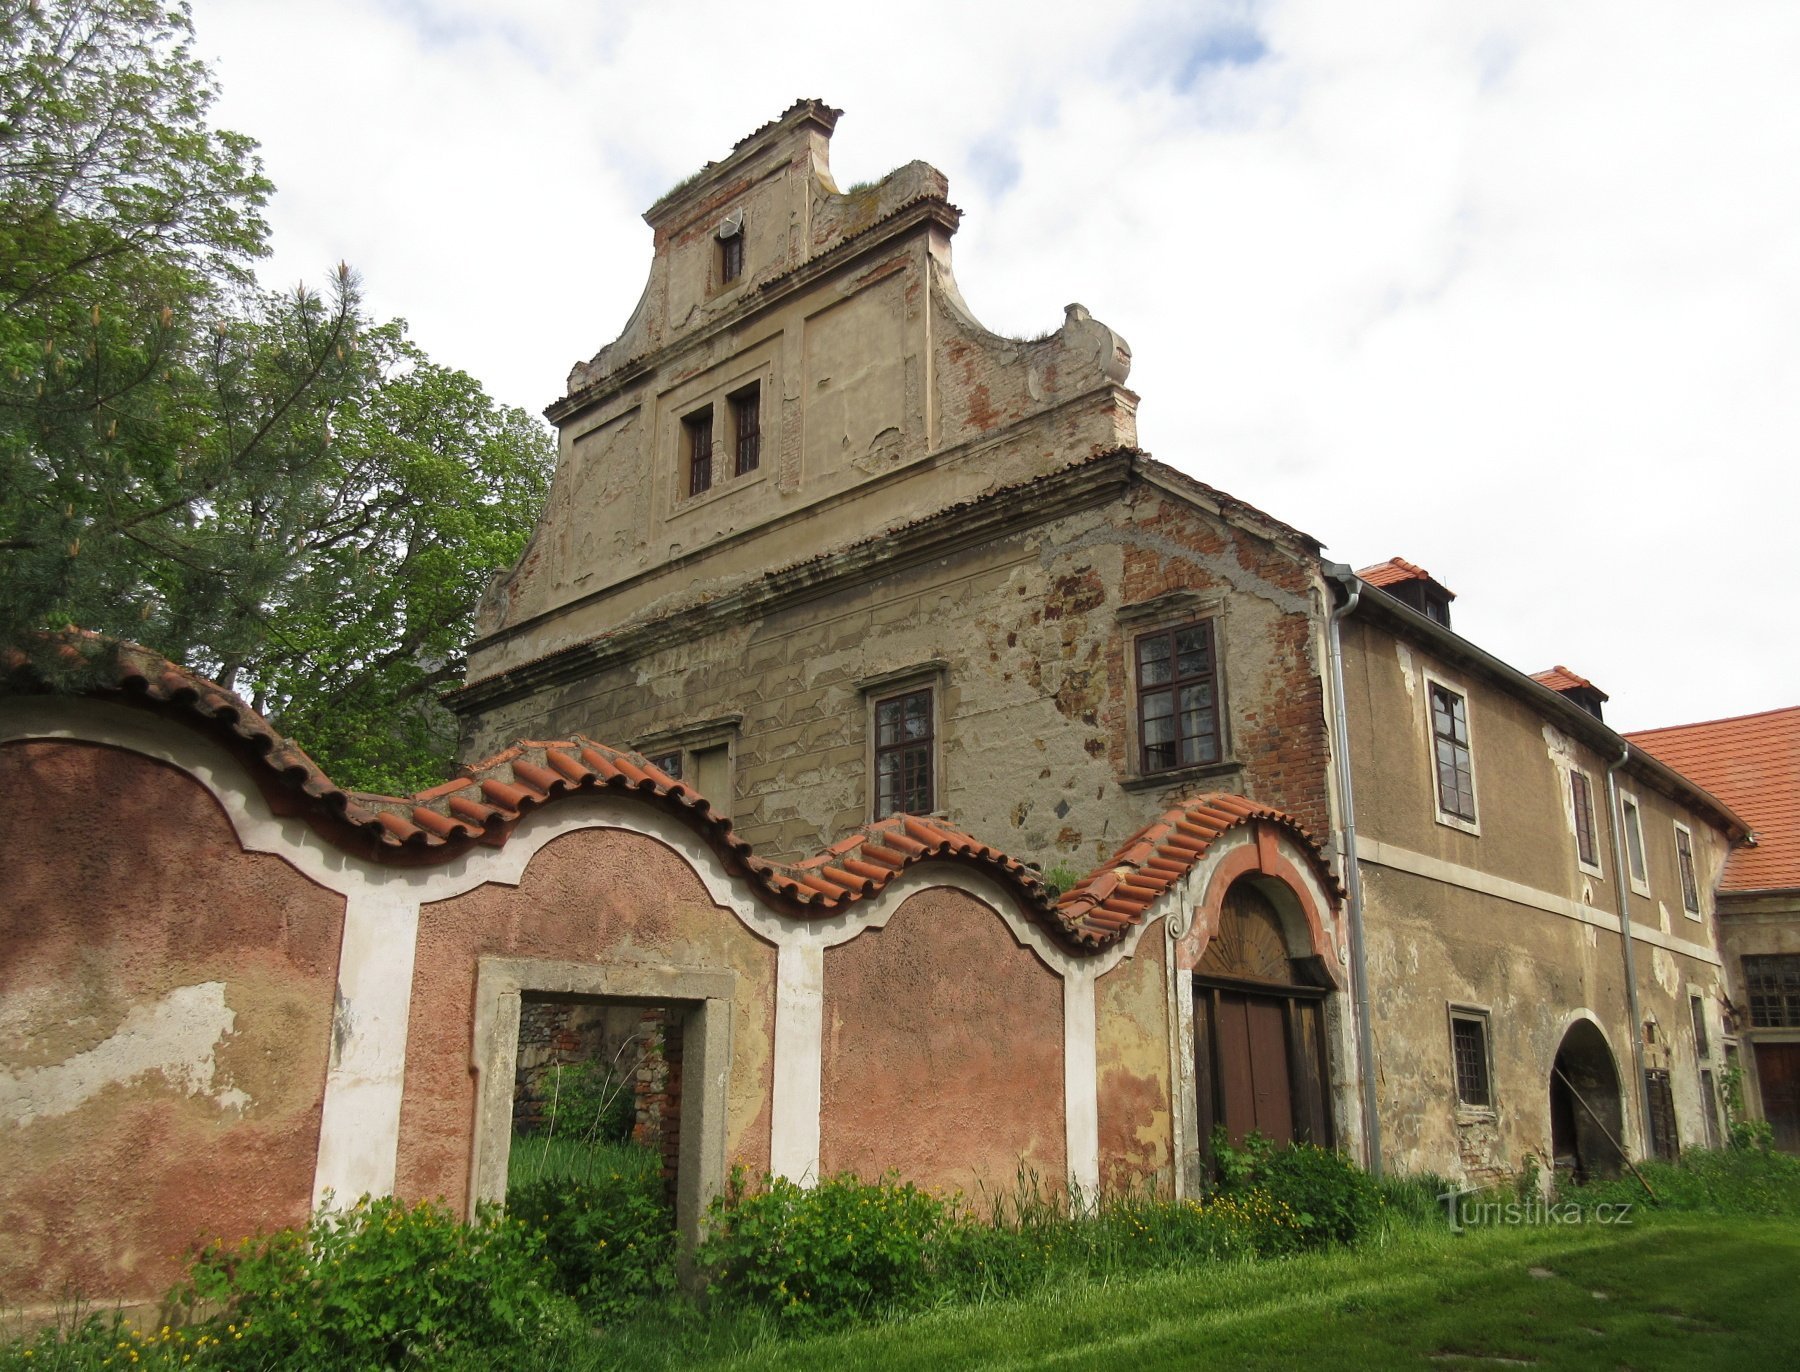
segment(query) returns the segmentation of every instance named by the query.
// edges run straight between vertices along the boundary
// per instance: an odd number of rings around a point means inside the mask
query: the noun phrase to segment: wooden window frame
[[[686,492],[689,498],[704,494],[712,488],[714,479],[714,408],[708,404],[683,416],[681,420],[684,438],[683,446],[687,469]]]
[[[1745,954],[1740,958],[1750,1029],[1800,1029],[1800,954],[1778,953],[1774,954]]]
[[[1704,918],[1692,832],[1688,825],[1676,819],[1673,823],[1678,874],[1682,895],[1683,913],[1694,922],[1702,922]]]
[[[1428,738],[1428,759],[1431,770],[1436,819],[1440,823],[1473,835],[1480,835],[1476,772],[1473,748],[1473,732],[1468,690],[1427,672],[1425,677]],[[1454,775],[1467,777],[1467,813],[1446,802],[1444,779],[1445,764],[1439,757],[1440,741],[1453,749],[1449,764]],[[1437,699],[1440,694],[1450,699],[1460,710],[1460,722],[1450,710],[1453,727],[1459,721],[1463,737],[1459,741],[1454,734],[1442,735],[1439,731]],[[1463,789],[1459,780],[1454,799],[1460,800]]]
[[[1208,616],[1141,631],[1131,636],[1131,662],[1133,686],[1133,717],[1136,729],[1136,758],[1138,775],[1148,777],[1225,764],[1228,758],[1217,616]],[[1175,732],[1170,744],[1175,755],[1167,764],[1153,764],[1146,726],[1146,697],[1160,694],[1169,695]],[[1203,684],[1210,690],[1211,731],[1184,736],[1180,731],[1183,713],[1179,708],[1181,689]],[[1178,635],[1200,629],[1206,634],[1207,669],[1185,677],[1178,675]],[[1170,677],[1167,682],[1145,683],[1143,645],[1163,639],[1168,644]],[[1185,762],[1181,755],[1185,738],[1198,739],[1211,747],[1211,756]]]
[[[720,287],[729,286],[743,277],[744,263],[744,233],[740,223],[733,232],[721,234],[716,240],[718,244],[717,259],[718,283]]]
[[[1494,1082],[1490,1012],[1484,1008],[1452,1004],[1448,1008],[1447,1019],[1453,1083],[1458,1110],[1497,1118],[1497,1095]],[[1481,1055],[1480,1064],[1482,1093],[1487,1099],[1479,1101],[1470,1098],[1472,1093],[1465,1089],[1464,1060],[1466,1056],[1458,1046],[1458,1025],[1472,1025],[1479,1034]]]
[[[1637,794],[1620,789],[1619,796],[1620,820],[1626,859],[1626,875],[1631,889],[1634,893],[1647,898],[1651,896],[1647,849],[1644,836],[1642,806]]]
[[[727,396],[727,407],[730,418],[734,476],[743,477],[760,468],[761,436],[760,409],[761,381],[754,381]]]
[[[871,818],[878,820],[902,813],[922,816],[934,813],[937,805],[939,782],[937,774],[939,722],[937,716],[939,693],[935,682],[924,682],[872,695],[870,701],[870,737],[871,741],[870,796]],[[927,733],[923,737],[901,738],[886,745],[881,740],[881,714],[884,706],[898,706],[899,720],[903,730],[907,702],[923,697]],[[923,807],[906,806],[906,755],[921,751],[923,755]],[[882,787],[882,763],[889,756],[897,757],[899,769],[893,807],[885,809]]]
[[[1578,867],[1589,874],[1602,877],[1604,873],[1598,839],[1597,812],[1593,803],[1593,781],[1585,770],[1571,766],[1569,773],[1569,792]]]

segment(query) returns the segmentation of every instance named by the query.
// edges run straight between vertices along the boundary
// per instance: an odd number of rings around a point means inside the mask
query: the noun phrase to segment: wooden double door
[[[1254,1131],[1278,1143],[1309,1142],[1332,1147],[1323,1017],[1326,988],[1317,984],[1305,959],[1290,959],[1273,904],[1256,888],[1241,880],[1227,892],[1219,928],[1195,972],[1196,1085],[1202,1150],[1209,1152],[1214,1128],[1222,1126],[1233,1147]]]

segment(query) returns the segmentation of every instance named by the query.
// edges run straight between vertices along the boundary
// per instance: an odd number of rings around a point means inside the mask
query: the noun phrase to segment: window
[[[933,810],[933,762],[934,740],[932,691],[928,686],[878,700],[874,704],[874,756],[876,783],[873,818],[880,819],[900,812],[923,816]]]
[[[1452,1008],[1450,1016],[1452,1049],[1458,1101],[1462,1106],[1489,1110],[1493,1108],[1487,1041],[1488,1017],[1485,1011]]]
[[[1700,995],[1690,995],[1690,1004],[1696,1047],[1696,1056],[1703,1059],[1709,1056],[1709,1039],[1706,1022],[1705,1003]]]
[[[755,383],[729,397],[735,475],[743,476],[758,468],[760,461],[760,386]]]
[[[1713,1072],[1709,1069],[1702,1069],[1699,1074],[1703,1120],[1708,1148],[1715,1149],[1721,1147],[1718,1113],[1718,1096]]]
[[[738,279],[743,273],[744,256],[743,213],[741,208],[724,220],[716,230],[718,283],[722,286]]]
[[[668,752],[647,756],[646,760],[653,766],[662,771],[673,780],[681,780],[683,776],[683,757],[680,749]]]
[[[1222,754],[1216,657],[1212,621],[1208,620],[1137,636],[1135,643],[1141,771],[1148,773],[1218,762]]]
[[[1435,770],[1440,813],[1472,825],[1476,820],[1473,772],[1465,701],[1463,696],[1434,681],[1430,686]]]
[[[1694,859],[1691,833],[1685,825],[1676,822],[1674,826],[1684,912],[1691,918],[1698,920],[1702,917],[1699,892]]]
[[[705,798],[712,814],[729,819],[734,808],[733,752],[742,716],[733,714],[692,721],[639,739],[635,748],[646,761],[677,781],[681,781]]]
[[[712,486],[713,416],[711,405],[687,416],[682,420],[689,472],[688,495],[693,496],[707,491]]]
[[[1633,889],[1644,896],[1649,894],[1640,809],[1635,796],[1621,793],[1621,801],[1630,878]]]
[[[1578,860],[1580,866],[1598,872],[1599,866],[1591,783],[1587,775],[1579,770],[1570,770],[1570,782]]]
[[[1673,1162],[1679,1158],[1680,1145],[1672,1093],[1670,1073],[1667,1069],[1646,1069],[1644,1074],[1649,1116],[1648,1121],[1652,1154],[1660,1159]]]
[[[1749,1003],[1751,1027],[1756,1028],[1800,1028],[1800,954],[1748,955],[1743,958],[1743,972]]]

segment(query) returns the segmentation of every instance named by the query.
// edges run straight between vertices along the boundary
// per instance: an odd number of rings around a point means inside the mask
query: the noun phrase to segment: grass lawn
[[[753,1326],[647,1318],[571,1353],[567,1367],[785,1369],[1119,1368],[1324,1368],[1328,1372],[1415,1366],[1450,1369],[1526,1365],[1545,1369],[1770,1368],[1800,1365],[1800,1223],[1662,1214],[1626,1226],[1576,1225],[1486,1229],[1465,1234],[1405,1230],[1366,1248],[1244,1266],[1217,1266],[1102,1285],[1078,1285],[1013,1302],[963,1307],[803,1340],[775,1340]]]

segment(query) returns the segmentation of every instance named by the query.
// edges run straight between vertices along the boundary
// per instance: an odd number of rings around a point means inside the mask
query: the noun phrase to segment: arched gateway
[[[1552,1149],[1557,1177],[1576,1180],[1617,1175],[1621,1167],[1622,1103],[1620,1081],[1611,1050],[1597,1025],[1590,1019],[1578,1019],[1566,1032],[1554,1060],[1549,1083]]]

